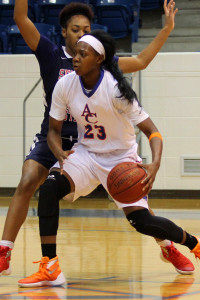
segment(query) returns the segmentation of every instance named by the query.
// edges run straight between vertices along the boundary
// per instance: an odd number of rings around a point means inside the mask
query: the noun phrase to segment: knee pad
[[[174,223],[171,221],[167,219],[162,217],[152,216],[148,210],[149,209],[144,209],[136,211],[135,211],[131,213],[127,216],[127,218],[130,224],[139,232],[146,235],[156,238],[164,240],[164,239],[168,239],[178,243],[182,243],[181,242],[183,238],[183,232],[182,228],[178,226]]]
[[[45,181],[43,185],[40,186],[39,196],[38,207],[38,216],[44,217],[53,216],[59,216],[59,200],[61,199],[70,192],[70,184],[68,180],[64,175],[60,175],[60,173],[56,171],[52,171],[49,175]]]

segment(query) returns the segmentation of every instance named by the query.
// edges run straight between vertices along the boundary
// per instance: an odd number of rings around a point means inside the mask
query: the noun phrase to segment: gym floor
[[[18,288],[17,280],[32,274],[38,270],[39,264],[33,264],[32,261],[39,261],[41,257],[37,212],[37,200],[33,199],[30,205],[29,214],[26,221],[21,229],[16,241],[11,260],[12,275],[0,277],[0,299],[78,299],[143,299],[147,300],[174,299],[195,300],[200,298],[200,264],[185,246],[177,245],[178,249],[192,261],[196,269],[193,275],[179,275],[171,264],[167,264],[160,260],[160,249],[153,238],[139,234],[128,223],[121,210],[118,210],[113,202],[106,198],[102,199],[92,198],[81,198],[72,204],[61,200],[61,211],[57,251],[61,268],[67,279],[67,283],[64,287]],[[149,202],[156,215],[164,216],[172,220],[177,224],[196,236],[200,236],[200,200],[162,199],[150,199]],[[9,198],[3,197],[0,200],[0,227],[2,231],[9,202]]]

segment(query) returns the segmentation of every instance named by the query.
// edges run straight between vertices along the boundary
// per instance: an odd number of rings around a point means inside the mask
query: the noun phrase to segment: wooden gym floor
[[[96,199],[82,198],[72,204],[62,201],[57,251],[61,268],[67,278],[67,285],[63,287],[18,288],[17,281],[26,276],[30,275],[38,270],[38,264],[32,264],[32,261],[37,261],[41,258],[40,241],[38,233],[37,201],[33,199],[30,206],[29,215],[19,234],[12,252],[12,275],[0,277],[0,299],[32,299],[36,300],[40,299],[84,299],[88,300],[103,299],[142,299],[147,300],[176,299],[193,300],[200,299],[200,264],[185,246],[177,245],[178,249],[194,263],[196,269],[194,275],[179,275],[171,264],[166,264],[160,260],[160,250],[153,238],[138,234],[128,223],[120,210],[117,210],[113,202],[107,199]],[[165,200],[150,200],[150,205],[156,214],[169,218],[194,235],[200,236],[200,200]],[[0,198],[0,228],[2,232],[9,199]]]

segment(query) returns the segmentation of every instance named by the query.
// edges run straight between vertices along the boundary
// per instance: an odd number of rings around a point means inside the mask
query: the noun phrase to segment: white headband
[[[91,35],[86,35],[84,36],[83,36],[79,39],[77,43],[81,42],[82,41],[88,44],[95,50],[100,54],[104,56],[105,59],[105,50],[103,44],[96,38]]]

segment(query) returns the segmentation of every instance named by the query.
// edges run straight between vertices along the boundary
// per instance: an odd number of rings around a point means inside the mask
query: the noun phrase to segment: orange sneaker
[[[189,274],[193,274],[194,270],[195,270],[194,266],[190,260],[178,251],[174,245],[173,241],[170,246],[162,247],[161,248],[161,252],[160,256],[163,261],[168,263],[172,263],[178,273],[187,275]],[[200,249],[199,251],[199,257],[200,255]]]
[[[62,273],[59,265],[58,256],[50,260],[48,257],[42,257],[41,261],[33,262],[36,263],[40,263],[39,270],[39,271],[26,278],[19,280],[18,283],[20,287],[27,287],[48,286],[59,286],[65,284],[66,281],[63,273]]]
[[[189,252],[194,253],[195,257],[195,258],[199,258],[200,260],[200,239],[196,237],[196,238],[198,242],[196,246],[194,247],[196,248],[194,248]]]
[[[2,246],[1,244],[0,249],[0,275],[10,275],[11,273],[10,261],[11,257],[11,251],[12,249],[6,246]]]

